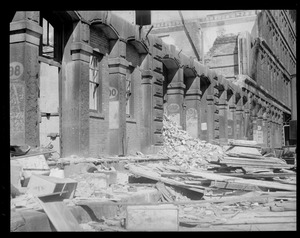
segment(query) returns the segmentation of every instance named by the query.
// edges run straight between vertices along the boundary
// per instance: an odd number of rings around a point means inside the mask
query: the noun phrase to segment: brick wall
[[[103,55],[104,55],[107,53],[109,53],[109,40],[105,34],[100,28],[93,26],[91,26],[90,29],[90,45],[94,48],[98,48]]]
[[[130,44],[127,44],[126,47],[126,57],[127,61],[131,62],[133,67],[137,67],[135,66],[140,65],[140,56],[137,51],[136,51],[134,46]]]
[[[109,115],[108,117],[109,109],[109,102],[108,104],[109,96],[109,92],[108,87],[109,89],[108,72],[108,62],[107,57],[103,57],[100,63],[100,81],[101,83],[100,92],[102,111],[97,113],[89,112],[89,152],[90,156],[97,156],[102,154],[106,155],[109,151],[108,152],[109,145],[108,147],[109,140],[108,136],[109,120]]]
[[[237,36],[235,35],[225,35],[223,36],[219,36],[215,41],[212,48],[210,50],[206,56],[206,62],[210,69],[212,69],[226,77],[233,77],[233,76],[238,74],[238,59],[237,40]]]

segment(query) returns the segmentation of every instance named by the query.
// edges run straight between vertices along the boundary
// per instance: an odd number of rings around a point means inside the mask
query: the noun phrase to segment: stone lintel
[[[22,21],[11,22],[10,25],[10,30],[11,34],[16,31],[24,30],[28,30],[37,33],[38,35],[42,35],[43,31],[43,28],[35,22],[34,22],[27,20],[20,20]]]
[[[181,89],[185,89],[186,87],[186,85],[184,83],[180,82],[174,82],[172,83],[171,83],[168,85],[168,89],[178,89],[176,88]]]

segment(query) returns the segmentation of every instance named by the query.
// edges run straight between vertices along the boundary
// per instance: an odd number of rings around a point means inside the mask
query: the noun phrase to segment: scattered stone
[[[186,131],[182,130],[178,124],[168,118],[168,116],[164,115],[163,126],[163,130],[164,145],[162,149],[158,152],[162,156],[170,158],[169,164],[176,165],[180,165],[184,169],[191,169],[206,168],[209,162],[213,161],[217,161],[225,155],[222,147],[208,143],[199,139],[196,139],[188,135]]]

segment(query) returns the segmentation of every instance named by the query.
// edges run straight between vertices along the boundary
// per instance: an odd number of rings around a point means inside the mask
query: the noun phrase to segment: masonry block
[[[146,206],[142,205],[132,206],[128,206],[127,208],[126,225],[126,229],[132,231],[178,231],[179,226],[178,215],[178,208],[173,205],[169,204],[167,205],[150,205]]]

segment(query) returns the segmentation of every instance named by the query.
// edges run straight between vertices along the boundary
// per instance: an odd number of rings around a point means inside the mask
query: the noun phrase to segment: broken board
[[[47,195],[38,197],[38,200],[48,217],[57,231],[80,231],[82,230],[78,222],[66,205],[63,202],[63,197],[60,196],[60,193],[54,193]]]
[[[28,192],[34,195],[38,196],[45,195],[58,192],[67,191],[67,192],[62,195],[63,198],[67,198],[68,199],[73,198],[77,185],[77,181],[74,180],[69,178],[59,178],[50,176],[46,176],[42,175],[32,174],[32,175],[28,184]]]

